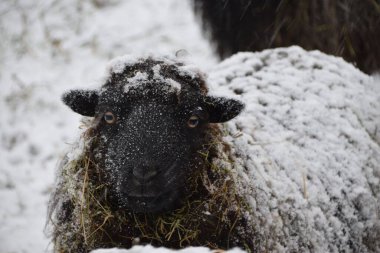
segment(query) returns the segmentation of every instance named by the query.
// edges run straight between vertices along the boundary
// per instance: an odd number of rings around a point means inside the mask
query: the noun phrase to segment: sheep
[[[239,53],[215,67],[207,78],[198,70],[173,58],[119,58],[111,62],[105,83],[99,91],[72,91],[65,94],[62,99],[72,110],[87,116],[81,140],[76,148],[65,157],[58,170],[56,188],[50,200],[50,218],[53,230],[53,240],[56,252],[86,252],[98,248],[120,247],[129,248],[136,244],[149,244],[177,249],[189,246],[205,246],[224,249],[239,247],[250,252],[378,252],[380,248],[380,127],[380,95],[373,90],[370,78],[343,60],[314,51],[307,52],[298,47],[265,50],[259,53]],[[176,171],[172,171],[173,159],[181,161]],[[150,167],[143,162],[147,159],[155,165]],[[149,186],[155,179],[159,186]],[[159,174],[166,175],[165,179],[159,179]],[[126,122],[126,128],[117,125]]]
[[[114,60],[110,65],[107,78],[99,90],[71,90],[63,95],[63,102],[75,112],[92,119],[84,122],[85,130],[78,145],[61,163],[57,178],[56,188],[51,198],[49,212],[55,252],[85,252],[102,247],[121,247],[128,248],[135,244],[149,244],[174,248],[180,248],[190,245],[208,246],[212,248],[230,248],[236,246],[254,248],[250,233],[245,231],[249,209],[234,187],[234,179],[228,167],[213,162],[213,157],[228,161],[229,147],[221,141],[222,131],[217,123],[226,122],[238,115],[244,107],[242,103],[232,98],[207,96],[207,87],[200,72],[191,68],[175,58],[150,56],[137,58],[126,56]]]
[[[380,6],[378,1],[367,0],[361,1],[348,1],[344,0],[336,1],[331,0],[325,1],[297,1],[263,0],[259,1],[247,0],[232,1],[224,0],[192,0],[195,11],[202,18],[204,30],[210,33],[210,37],[216,45],[217,53],[222,59],[240,51],[259,51],[269,48],[297,45],[309,50],[317,49],[329,54],[340,56],[350,62],[356,63],[359,69],[367,73],[371,73],[380,70],[380,50],[378,49],[380,29]]]

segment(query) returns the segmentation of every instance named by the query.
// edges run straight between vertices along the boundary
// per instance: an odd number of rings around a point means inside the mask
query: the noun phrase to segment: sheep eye
[[[104,115],[104,119],[108,124],[112,124],[116,122],[116,118],[112,112],[106,112]]]
[[[199,117],[195,115],[192,115],[189,119],[187,123],[188,127],[193,128],[197,127],[199,125],[199,121],[200,121]]]

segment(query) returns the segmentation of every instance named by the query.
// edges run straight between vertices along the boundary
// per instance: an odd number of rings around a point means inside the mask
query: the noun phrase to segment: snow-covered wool
[[[336,0],[283,1],[279,0],[240,0],[236,1],[222,0],[193,0],[196,12],[201,14],[204,28],[216,45],[217,52],[221,58],[226,58],[235,53],[243,51],[259,51],[269,48],[297,45],[310,50],[317,49],[329,54],[340,56],[351,62],[356,63],[359,69],[367,73],[371,73],[380,70],[380,51],[379,47],[380,21],[380,6],[379,1],[367,0],[358,1]]]
[[[245,110],[239,117],[228,123],[226,128],[229,133],[223,140],[232,148],[233,170],[239,174],[236,182],[241,183],[239,192],[246,190],[245,196],[252,210],[252,218],[255,228],[255,239],[261,252],[380,252],[380,91],[374,80],[343,60],[317,51],[308,52],[298,47],[268,50],[258,53],[239,53],[219,64],[210,74],[207,82],[215,86],[214,90],[224,95],[238,94],[240,100],[247,104]],[[241,136],[236,139],[229,136]]]
[[[229,162],[229,147],[221,141],[222,131],[216,123],[225,122],[237,116],[243,108],[243,103],[231,98],[209,96],[201,72],[174,59],[159,57],[136,58],[125,56],[111,61],[103,86],[98,90],[72,90],[63,95],[63,100],[73,111],[91,118],[84,125],[85,131],[77,144],[61,163],[58,173],[56,189],[52,196],[49,211],[53,230],[52,234],[56,252],[83,252],[102,247],[130,247],[135,244],[150,244],[175,248],[190,246],[208,246],[212,248],[254,247],[249,221],[249,208],[237,191]],[[214,163],[214,157],[226,164]]]

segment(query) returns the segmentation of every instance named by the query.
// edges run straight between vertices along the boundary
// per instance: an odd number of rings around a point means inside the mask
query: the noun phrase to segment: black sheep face
[[[200,92],[198,81],[188,78],[179,84],[180,80],[171,75],[157,79],[154,75],[153,70],[145,66],[143,71],[146,78],[140,80],[138,85],[132,85],[129,78],[113,78],[99,91],[72,90],[63,96],[63,101],[74,111],[86,116],[97,117],[100,121],[98,126],[103,164],[112,183],[113,191],[119,207],[135,212],[162,212],[175,208],[185,191],[187,178],[191,172],[194,159],[203,144],[207,124],[227,121],[239,114],[243,107],[240,102],[232,99],[208,97]],[[125,69],[124,74],[132,70]],[[173,81],[177,84],[173,88]]]

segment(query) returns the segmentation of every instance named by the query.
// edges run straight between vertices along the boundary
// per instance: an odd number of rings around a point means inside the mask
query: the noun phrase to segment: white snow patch
[[[140,62],[142,58],[134,55],[123,55],[125,56],[120,56],[115,58],[108,63],[107,68],[106,68],[108,73],[115,73],[119,74],[122,73],[127,66],[131,66]]]
[[[173,92],[179,94],[181,90],[181,84],[174,80],[170,78],[166,78],[166,83],[168,83],[170,87],[170,92]]]
[[[153,247],[150,245],[145,246],[141,246],[137,245],[128,250],[124,249],[116,249],[118,248],[110,249],[100,249],[92,251],[90,252],[93,253],[170,253],[174,252],[187,253],[216,253],[221,251],[213,250],[208,249],[210,248],[202,247],[190,247],[180,250],[173,250],[165,248],[157,248]],[[247,252],[240,249],[236,248],[227,251],[223,251],[223,252],[230,253],[242,253]]]
[[[134,77],[128,78],[127,77],[127,81],[124,87],[124,92],[127,93],[128,93],[131,88],[136,88],[145,83],[148,81],[148,74],[144,72],[137,72]]]
[[[162,80],[163,78],[160,73],[161,67],[161,66],[157,64],[158,65],[156,65],[152,68],[154,75],[153,77],[156,79]]]
[[[128,82],[131,83],[138,83],[146,81],[148,81],[148,74],[144,72],[138,72],[132,77],[127,79]]]

